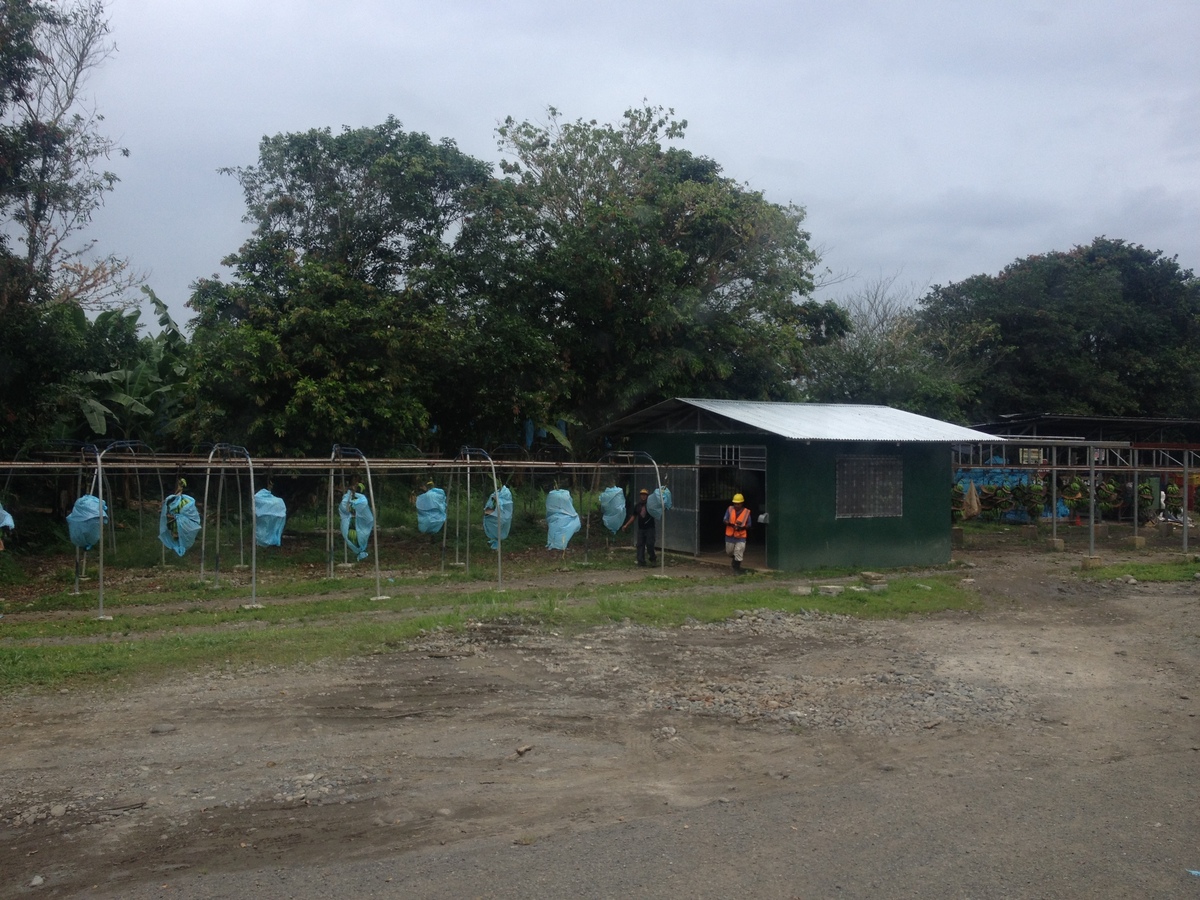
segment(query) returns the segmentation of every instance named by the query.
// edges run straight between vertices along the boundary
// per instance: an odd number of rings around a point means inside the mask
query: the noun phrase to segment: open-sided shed
[[[674,468],[671,486],[676,501],[662,536],[669,549],[700,554],[721,548],[723,541],[722,515],[734,492],[743,492],[756,520],[747,553],[772,569],[791,570],[836,566],[881,567],[939,564],[951,559],[952,445],[1003,440],[960,426],[883,406],[690,399],[676,398],[611,423],[604,432]]]

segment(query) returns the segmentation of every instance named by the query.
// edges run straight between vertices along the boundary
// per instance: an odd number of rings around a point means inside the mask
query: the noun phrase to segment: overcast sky
[[[465,153],[496,162],[495,126],[504,118],[539,119],[550,104],[568,117],[612,121],[644,100],[670,108],[690,123],[684,145],[776,202],[800,204],[827,267],[857,277],[828,290],[835,299],[880,276],[917,288],[997,271],[1019,257],[1088,243],[1101,234],[1162,250],[1188,268],[1200,268],[1200,5],[1196,0],[968,2],[643,0],[631,2],[411,0],[107,0],[117,52],[90,84],[107,132],[132,152],[111,164],[122,180],[94,224],[103,251],[129,256],[182,322],[191,317],[184,305],[195,278],[228,273],[219,262],[248,236],[240,187],[217,167],[255,164],[262,136],[317,127],[371,126],[394,114],[407,129],[453,139]]]

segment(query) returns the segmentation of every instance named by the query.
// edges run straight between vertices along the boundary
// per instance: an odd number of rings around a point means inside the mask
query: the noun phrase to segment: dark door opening
[[[724,550],[725,535],[724,515],[736,493],[741,493],[745,498],[746,506],[751,510],[753,523],[747,541],[747,549],[759,548],[760,553],[765,551],[767,526],[757,520],[764,510],[765,498],[765,472],[728,467],[702,468],[699,473],[698,540],[700,552],[720,552]]]

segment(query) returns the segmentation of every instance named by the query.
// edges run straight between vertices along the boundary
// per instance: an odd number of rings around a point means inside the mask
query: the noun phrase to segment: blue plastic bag
[[[570,540],[581,528],[580,518],[573,505],[569,491],[561,488],[548,492],[546,500],[546,515],[548,527],[548,538],[547,549],[566,550]]]
[[[419,532],[427,534],[435,534],[441,531],[447,519],[447,499],[444,489],[434,487],[428,489],[417,497],[415,503],[417,512]]]
[[[255,535],[258,546],[280,546],[282,534],[286,523],[286,504],[267,489],[261,489],[254,495],[256,523]]]
[[[201,522],[195,498],[181,492],[168,496],[164,501],[160,517],[159,539],[162,543],[181,557],[192,545],[201,528]]]
[[[626,501],[624,493],[619,487],[613,486],[605,489],[600,495],[599,502],[601,508],[603,524],[611,533],[616,534],[624,524],[626,520]]]
[[[345,493],[338,507],[341,523],[341,531],[348,547],[355,552],[357,561],[368,557],[367,549],[369,540],[374,524],[374,520],[368,498],[363,494],[352,490]]]
[[[648,497],[646,503],[648,512],[655,520],[662,520],[664,510],[668,510],[672,508],[672,498],[670,490],[665,487],[660,487],[652,491]]]
[[[502,540],[507,539],[510,531],[513,513],[513,501],[511,493],[507,486],[503,486],[489,497],[484,509],[483,524],[485,534],[492,549],[498,549]]]
[[[0,529],[6,528],[11,529],[15,529],[15,524],[13,518],[10,513],[7,512],[1,504],[0,506]]]
[[[89,550],[100,540],[102,524],[101,519],[101,503],[98,497],[89,494],[79,497],[67,518],[70,542],[83,550]],[[108,522],[107,504],[104,504],[103,515],[103,524]]]

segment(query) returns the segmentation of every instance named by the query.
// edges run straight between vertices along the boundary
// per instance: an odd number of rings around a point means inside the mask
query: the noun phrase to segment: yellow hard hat
[[[732,497],[732,502],[736,504],[739,503],[744,503],[744,498],[741,493],[737,493]]]

